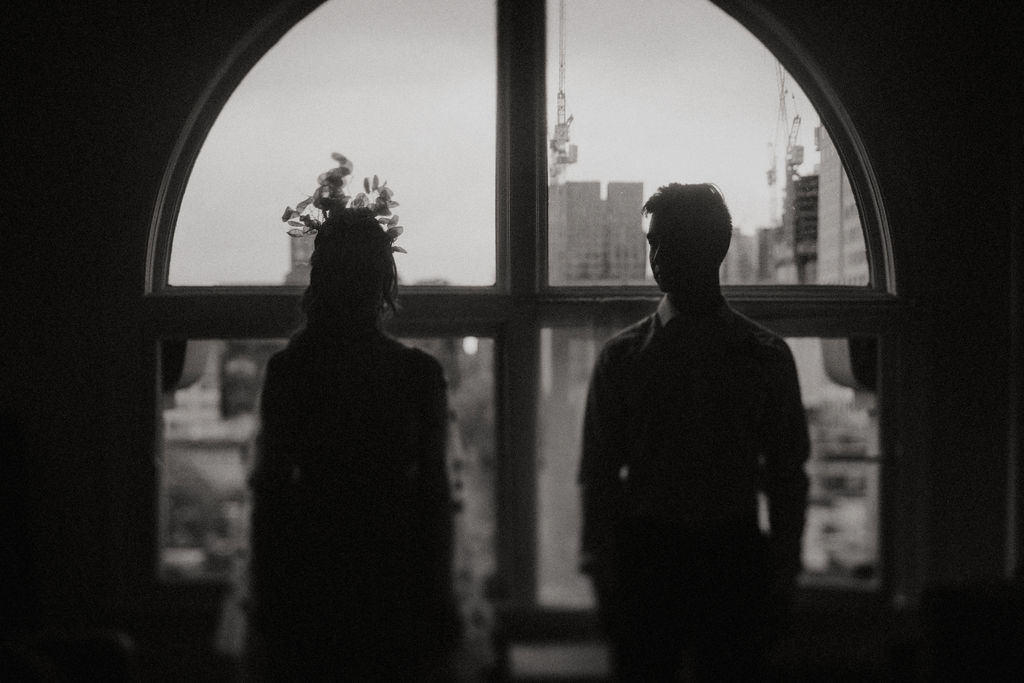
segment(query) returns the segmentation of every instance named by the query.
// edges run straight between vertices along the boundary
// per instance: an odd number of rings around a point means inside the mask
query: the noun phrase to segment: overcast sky
[[[232,95],[207,137],[186,189],[176,228],[170,274],[170,284],[278,283],[289,267],[289,243],[279,214],[315,189],[317,175],[334,164],[329,154],[340,151],[354,161],[356,179],[377,173],[394,189],[405,231],[399,241],[410,253],[397,256],[403,282],[441,278],[457,284],[487,285],[494,281],[494,205],[496,54],[493,4],[484,0],[376,0],[371,3],[330,0],[298,24],[253,68]],[[782,188],[773,196],[766,182],[771,142],[779,146],[779,164],[793,115],[801,115],[800,141],[806,149],[805,173],[818,161],[812,137],[819,118],[796,83],[786,78],[786,124],[779,126],[779,82],[775,58],[746,30],[706,0],[567,0],[566,93],[572,143],[579,146],[579,162],[568,169],[567,180],[643,181],[645,196],[665,182],[715,182],[723,189],[737,226],[748,233],[777,215]],[[558,1],[549,0],[548,121],[553,126],[558,78]]]

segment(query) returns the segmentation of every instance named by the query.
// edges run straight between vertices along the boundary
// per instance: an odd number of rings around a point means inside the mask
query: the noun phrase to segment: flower
[[[375,216],[391,243],[392,252],[407,253],[402,247],[393,244],[404,230],[398,223],[398,216],[392,214],[391,209],[399,205],[393,200],[394,192],[376,175],[364,178],[363,185],[364,192],[360,192],[353,198],[345,193],[345,188],[354,168],[352,162],[341,153],[332,153],[332,158],[338,163],[338,167],[330,169],[317,177],[318,186],[309,197],[302,200],[294,208],[287,206],[280,219],[291,227],[287,232],[288,236],[299,237],[314,235],[323,230],[332,216],[357,215]],[[344,220],[331,222],[344,224]]]

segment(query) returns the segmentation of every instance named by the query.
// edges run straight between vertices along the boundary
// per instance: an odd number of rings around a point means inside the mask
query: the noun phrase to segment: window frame
[[[394,336],[473,336],[494,338],[496,399],[497,511],[498,598],[514,609],[536,609],[536,464],[534,459],[540,328],[611,311],[639,316],[652,310],[661,295],[651,286],[606,287],[552,286],[547,285],[547,133],[545,0],[496,0],[497,41],[496,202],[495,212],[496,284],[489,287],[408,286],[401,291],[399,315],[387,325]],[[881,590],[885,592],[895,546],[887,508],[894,495],[889,485],[892,454],[897,449],[893,428],[896,401],[885,381],[899,364],[895,343],[906,303],[897,295],[894,262],[886,217],[871,166],[847,112],[815,64],[783,26],[752,2],[713,0],[771,50],[803,87],[834,141],[860,208],[872,284],[865,287],[806,285],[764,286],[723,286],[723,293],[734,308],[785,336],[844,336],[861,333],[880,338],[880,518]],[[286,337],[295,329],[301,286],[168,286],[167,281],[175,218],[192,166],[222,106],[249,69],[298,21],[322,2],[294,0],[282,3],[261,18],[227,58],[188,116],[161,183],[151,223],[144,290],[140,303],[145,336],[156,346],[161,339]],[[156,524],[147,563],[156,569]]]

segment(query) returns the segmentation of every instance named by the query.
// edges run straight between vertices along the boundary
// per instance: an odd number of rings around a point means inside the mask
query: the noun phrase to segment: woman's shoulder
[[[268,360],[265,369],[265,382],[278,382],[296,378],[309,373],[309,367],[314,360],[304,349],[289,345],[272,354]]]
[[[436,358],[423,350],[408,345],[396,339],[388,337],[385,341],[388,351],[399,359],[404,372],[415,373],[418,377],[433,378],[443,378],[443,368]]]
[[[421,383],[444,382],[444,374],[441,364],[432,355],[386,335],[382,335],[374,339],[364,339],[360,343],[327,348],[301,344],[291,344],[271,357],[267,367],[267,380],[272,382],[276,378],[289,378],[302,384],[309,382],[315,383],[327,377],[336,377],[340,371],[344,375],[359,374],[364,371],[389,375],[395,372],[399,379]]]

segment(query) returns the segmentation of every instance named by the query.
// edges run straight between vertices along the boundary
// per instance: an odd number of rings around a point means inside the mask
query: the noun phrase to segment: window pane
[[[590,375],[602,342],[613,334],[622,325],[606,325],[599,327],[576,327],[542,328],[540,332],[540,394],[537,406],[537,470],[538,474],[537,509],[537,600],[542,605],[557,607],[590,607],[594,599],[588,579],[577,571],[579,559],[581,510],[577,481],[581,445],[582,421]]]
[[[268,358],[286,344],[285,340],[189,340],[183,364],[171,349],[176,342],[165,342],[165,366],[182,366],[181,375],[166,379],[172,388],[164,394],[162,459],[160,468],[159,565],[161,579],[167,581],[232,580],[241,576],[248,550],[249,498],[245,480],[251,462],[258,425],[258,399]],[[424,349],[440,361],[448,378],[450,413],[448,464],[456,506],[456,553],[454,570],[464,623],[465,644],[473,666],[484,666],[491,660],[490,639],[493,613],[485,597],[485,586],[496,569],[495,533],[494,340],[467,337],[404,339],[406,344]]]
[[[495,199],[496,41],[494,4],[475,0],[350,2],[330,0],[295,25],[250,71],[231,96],[207,136],[187,184],[176,223],[169,275],[171,285],[276,284],[302,282],[303,246],[287,237],[280,215],[314,190],[318,174],[332,167],[331,152],[342,152],[355,163],[354,185],[361,185],[362,177],[377,174],[393,188],[406,231],[399,241],[409,252],[397,256],[400,277],[405,284],[493,285],[495,278]]]
[[[787,340],[797,361],[803,400],[807,413],[812,449],[807,469],[811,482],[803,549],[803,584],[875,587],[879,579],[879,498],[880,450],[877,396],[877,345],[874,337],[847,339],[796,338]]]
[[[258,425],[257,403],[268,358],[285,344],[285,340],[189,340],[185,345],[180,377],[165,377],[165,387],[163,417],[163,440],[160,464],[160,576],[165,580],[229,579],[247,554],[249,503],[245,480],[252,461]],[[175,342],[164,342],[164,366],[173,365]]]
[[[733,217],[734,239],[721,273],[724,284],[868,284],[869,277],[859,214],[846,174],[816,111],[798,85],[754,36],[707,0],[645,0],[639,3],[548,1],[549,237],[549,282],[553,285],[654,284],[649,270],[641,206],[658,187],[670,183],[714,182],[722,189]]]
[[[790,338],[786,340],[795,355],[813,448],[807,468],[811,483],[803,556],[803,583],[873,588],[878,578],[879,443],[874,381],[874,339]],[[540,394],[538,402],[538,557],[537,600],[545,606],[582,608],[594,605],[589,581],[578,572],[580,515],[577,481],[583,413],[592,366],[603,342],[623,325],[607,323],[601,326],[550,327],[541,329]]]

